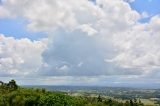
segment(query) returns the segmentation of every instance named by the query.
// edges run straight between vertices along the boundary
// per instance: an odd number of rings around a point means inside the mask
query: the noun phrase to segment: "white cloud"
[[[93,4],[93,3],[86,1],[88,0],[83,0],[80,2],[78,2],[74,0],[67,0],[69,1],[62,0],[54,1],[48,0],[42,1],[44,0],[36,0],[32,1],[26,0],[6,0],[5,2],[4,0],[3,6],[4,10],[12,15],[21,16],[27,18],[29,22],[28,27],[30,30],[35,31],[54,31],[52,30],[58,27],[64,27],[69,29],[73,29],[77,27],[78,24],[86,24],[90,21],[94,21],[95,20],[94,18],[96,17],[90,17],[97,15],[98,11],[96,7]],[[81,17],[83,14],[83,18]],[[76,8],[79,7],[81,8]]]
[[[152,31],[154,33],[158,34],[160,32],[159,28],[160,24],[160,16],[159,15],[155,15],[157,16],[152,17],[150,22],[148,26],[149,28],[148,29]],[[157,34],[157,36],[158,36],[158,35]]]
[[[16,39],[12,37],[5,37],[5,36],[1,34],[0,37],[0,76],[22,76],[34,73],[35,72],[36,72],[41,65],[42,63],[42,59],[41,55],[45,48],[46,44],[43,43],[43,41],[32,41],[26,38],[22,39]]]
[[[142,12],[141,17],[144,18],[149,18],[150,16],[147,12],[143,11],[145,12]]]
[[[22,1],[18,0],[5,0],[3,7],[7,11],[16,16],[21,16],[25,18],[29,21],[28,28],[34,31],[43,31],[52,32],[57,29],[59,30],[57,34],[49,34],[52,35],[60,36],[60,38],[53,37],[53,40],[51,37],[50,42],[47,49],[43,54],[44,62],[46,62],[47,66],[45,73],[48,72],[48,75],[57,75],[56,69],[54,68],[63,66],[63,60],[71,67],[67,70],[68,75],[82,75],[111,74],[119,74],[119,72],[115,73],[112,68],[110,69],[106,69],[110,66],[106,65],[105,59],[112,55],[104,52],[111,51],[113,43],[109,41],[113,39],[113,35],[119,33],[124,32],[132,27],[137,24],[137,20],[141,17],[136,11],[132,10],[128,3],[121,0],[107,1],[109,0],[97,0],[96,5],[91,2],[87,0],[82,0],[80,3],[74,0],[70,0],[66,2],[65,0],[54,1],[48,0],[45,1],[39,0],[30,1],[26,0]],[[88,69],[82,73],[76,72],[75,69],[79,62],[83,61],[83,67],[76,70],[86,70],[82,68],[86,68]],[[66,59],[59,60],[59,58],[64,57],[70,58],[70,53],[75,57],[74,61]],[[95,34],[99,36],[95,37],[90,37],[88,38],[84,36],[91,35],[95,35]],[[59,48],[58,42],[65,47],[63,48]],[[70,31],[66,33],[59,33],[62,31],[66,31],[66,30]],[[78,56],[85,60],[78,60],[77,62]],[[80,50],[85,53],[77,53],[78,50]],[[50,74],[51,70],[55,70],[51,74]],[[100,68],[101,73],[97,72]],[[64,36],[69,37],[64,40],[62,40],[66,37]],[[64,73],[57,72],[61,75]],[[77,39],[73,39],[75,35]],[[71,44],[70,40],[74,40]],[[75,61],[75,65],[71,62]],[[89,42],[91,45],[87,46]],[[62,64],[60,63],[58,61],[62,61]],[[81,32],[87,32],[85,34]],[[70,34],[70,36],[67,36],[67,34]],[[59,53],[63,51],[64,53]],[[56,39],[58,40],[56,43]],[[90,60],[92,57],[92,61]],[[58,29],[65,29],[61,30]],[[56,54],[53,53],[56,52]]]
[[[89,25],[94,27],[94,25],[97,29],[102,27],[107,28],[119,30],[124,29],[131,25],[135,24],[136,20],[139,18],[139,14],[135,11],[131,10],[131,9],[128,3],[124,2],[121,0],[107,1],[109,0],[97,0],[97,5],[96,5],[91,2],[87,0],[76,1],[74,0],[67,0],[69,1],[62,0],[54,1],[48,0],[42,1],[44,0],[36,0],[32,1],[26,0],[5,0],[2,7],[7,13],[10,13],[10,16],[18,16],[26,18],[29,21],[28,28],[33,31],[54,31],[52,30],[58,27],[62,27],[66,29],[72,30],[79,27],[81,25]],[[98,6],[100,5],[103,4],[103,9]],[[88,28],[93,31],[96,28]],[[86,27],[84,27],[84,30],[86,30]],[[3,10],[1,9],[0,9],[1,12]],[[121,25],[121,27],[118,26]]]
[[[10,15],[10,13],[5,9],[1,6],[0,7],[0,18],[9,17]]]
[[[68,66],[67,65],[64,65],[58,69],[63,71],[64,70],[68,70]]]
[[[123,0],[130,3],[135,2],[135,0]]]
[[[5,0],[0,7],[0,17],[12,16],[17,17],[22,17],[26,19],[28,23],[27,26],[30,30],[35,31],[45,32],[49,33],[49,44],[47,45],[47,49],[44,50],[44,46],[43,42],[39,41],[32,41],[25,39],[17,40],[13,38],[6,38],[2,35],[3,40],[8,40],[5,42],[11,42],[11,44],[7,43],[5,44],[5,48],[12,48],[8,50],[1,50],[0,54],[8,54],[10,55],[0,60],[2,65],[0,67],[4,68],[5,70],[4,74],[14,74],[27,72],[27,74],[33,71],[38,71],[39,74],[45,76],[61,76],[66,75],[71,76],[75,76],[116,75],[146,75],[150,73],[155,69],[159,68],[160,62],[160,51],[159,43],[160,39],[159,34],[160,19],[159,16],[154,16],[149,23],[145,23],[143,24],[138,22],[139,19],[148,17],[147,13],[140,14],[131,8],[128,2],[132,2],[135,0],[96,0],[96,4],[93,3],[87,0],[80,0],[82,1],[74,0],[31,0],[33,1],[25,0]],[[35,63],[34,61],[34,65],[31,57],[34,57]],[[5,69],[6,65],[10,69]],[[43,54],[43,62],[42,59],[41,54]],[[18,71],[22,69],[22,72]],[[14,48],[18,48],[15,50]],[[27,50],[27,52],[23,51]],[[8,71],[12,69],[12,71]]]
[[[118,65],[124,67],[124,68],[128,68],[135,69],[135,71],[142,71],[144,75],[146,74],[150,74],[153,70],[158,69],[160,68],[160,50],[159,43],[160,39],[158,27],[160,25],[159,22],[160,18],[157,16],[153,17],[152,17],[151,21],[147,24],[141,24],[137,25],[130,30],[127,31],[117,35],[115,35],[114,43],[118,50],[117,55],[113,60],[115,63],[116,61]]]
[[[85,25],[87,24],[83,25],[82,25],[80,29],[83,29],[81,30],[85,32],[90,36],[91,36],[97,33],[98,32],[89,25]]]

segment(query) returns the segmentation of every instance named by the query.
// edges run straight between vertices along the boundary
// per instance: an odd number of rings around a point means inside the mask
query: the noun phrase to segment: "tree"
[[[97,99],[98,102],[102,102],[102,99],[100,95],[99,95]]]
[[[130,100],[130,106],[134,106],[134,104],[132,100]]]
[[[18,87],[18,85],[17,85],[15,80],[11,80],[10,82],[9,80],[8,86],[13,89],[16,90]]]
[[[125,106],[130,106],[130,102],[128,100],[125,102]]]

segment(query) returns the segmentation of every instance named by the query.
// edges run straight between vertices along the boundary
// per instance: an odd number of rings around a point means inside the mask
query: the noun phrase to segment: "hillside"
[[[55,91],[47,91],[44,89],[43,89],[23,88],[19,86],[17,86],[16,82],[13,80],[12,80],[8,83],[2,83],[1,81],[0,90],[0,106],[144,106],[144,104],[140,102],[142,101],[136,99],[123,102],[119,102],[113,99],[108,98],[104,98],[99,95],[98,97],[79,96],[72,96],[66,93]]]

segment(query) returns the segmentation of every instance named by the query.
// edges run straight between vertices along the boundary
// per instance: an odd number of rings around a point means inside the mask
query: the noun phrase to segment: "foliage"
[[[65,93],[59,92],[47,91],[44,89],[34,89],[24,88],[18,87],[15,81],[13,80],[11,80],[8,84],[4,84],[0,85],[0,106],[144,106],[142,102],[141,104],[141,101],[136,99],[128,101],[124,102],[126,103],[119,102],[113,99],[108,98],[104,98],[99,95],[98,97],[77,96],[71,96]]]

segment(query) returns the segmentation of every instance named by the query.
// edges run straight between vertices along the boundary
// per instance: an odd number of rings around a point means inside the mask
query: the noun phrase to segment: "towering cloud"
[[[9,54],[6,56],[2,56],[1,60],[1,66],[3,69],[3,74],[17,75],[20,74],[28,74],[36,71],[37,75],[46,76],[93,76],[124,75],[143,76],[147,76],[153,72],[155,73],[158,68],[159,70],[160,61],[159,34],[160,18],[158,15],[153,17],[148,23],[140,23],[138,19],[144,18],[144,15],[141,15],[130,7],[128,2],[132,2],[135,0],[97,0],[93,2],[86,0],[31,0],[4,0],[0,6],[0,17],[19,18],[24,18],[27,22],[26,26],[30,31],[41,32],[46,32],[49,40],[45,43],[43,41],[31,41],[28,39],[23,39],[19,40],[12,38],[7,38],[1,35],[1,41],[6,42],[0,45],[11,49],[7,50],[0,50],[5,54]],[[8,70],[4,67],[12,65]],[[32,63],[32,56],[35,61],[36,62]],[[7,43],[11,40],[12,44]]]

